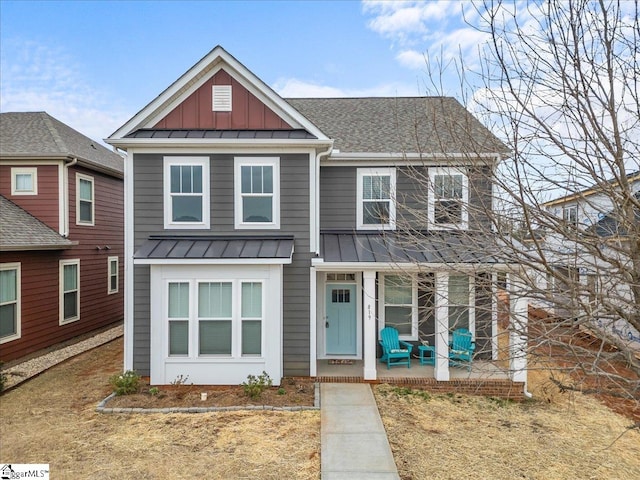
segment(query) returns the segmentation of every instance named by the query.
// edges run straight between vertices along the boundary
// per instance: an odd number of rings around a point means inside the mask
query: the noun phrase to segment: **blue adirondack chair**
[[[453,331],[452,337],[452,341],[450,345],[449,356],[450,365],[460,365],[467,364],[467,370],[470,371],[475,347],[475,343],[472,338],[472,333],[467,329],[461,328]]]
[[[388,369],[396,365],[407,365],[407,368],[410,368],[410,361],[413,345],[407,342],[399,340],[399,335],[397,329],[390,327],[385,327],[380,332],[380,337],[379,342],[383,350],[383,354],[379,361],[386,362]]]

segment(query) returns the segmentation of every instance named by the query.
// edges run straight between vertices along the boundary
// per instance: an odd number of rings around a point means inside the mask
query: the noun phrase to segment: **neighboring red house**
[[[9,361],[122,320],[124,311],[123,158],[44,112],[0,113],[0,360]]]

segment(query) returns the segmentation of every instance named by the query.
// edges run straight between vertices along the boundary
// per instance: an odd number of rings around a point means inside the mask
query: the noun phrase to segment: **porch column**
[[[375,380],[377,377],[376,364],[376,348],[377,342],[375,290],[376,271],[363,271],[363,314],[364,370],[363,374],[365,380]]]
[[[449,274],[446,272],[435,272],[435,347],[436,351],[435,372],[435,378],[439,381],[449,381],[449,362],[448,358],[449,354],[448,295],[448,286]]]
[[[520,285],[521,280],[514,275],[510,273],[508,285],[510,286],[510,324],[509,335],[510,369],[513,382],[527,382],[527,344],[528,336],[527,332],[528,312],[528,299],[523,295],[524,290]]]
[[[491,336],[492,358],[493,361],[498,360],[498,351],[499,347],[498,342],[498,336],[499,332],[498,325],[498,312],[499,302],[498,295],[499,291],[498,286],[498,274],[492,271],[491,276]]]

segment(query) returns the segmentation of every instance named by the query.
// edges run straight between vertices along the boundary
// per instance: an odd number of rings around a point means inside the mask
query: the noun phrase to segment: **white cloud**
[[[44,111],[94,140],[100,141],[118,128],[131,115],[122,108],[114,107],[113,97],[92,87],[84,77],[82,69],[77,63],[74,58],[61,49],[32,42],[23,42],[15,40],[7,40],[4,45],[0,68],[3,74],[0,80],[0,112]]]
[[[306,81],[294,78],[281,78],[276,81],[273,86],[274,90],[280,95],[285,98],[329,98],[352,97],[371,97],[388,96],[388,97],[416,95],[417,87],[399,83],[383,84],[363,89],[344,89]]]
[[[414,50],[404,50],[397,55],[396,58],[401,65],[411,69],[424,69],[426,64],[425,59],[425,53]]]

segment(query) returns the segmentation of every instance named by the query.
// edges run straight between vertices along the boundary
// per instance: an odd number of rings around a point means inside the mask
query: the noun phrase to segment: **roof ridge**
[[[53,120],[56,120],[46,112],[41,112],[43,120],[53,139],[56,144],[62,153],[66,154],[71,153],[70,150],[62,138],[59,131],[55,126]]]

